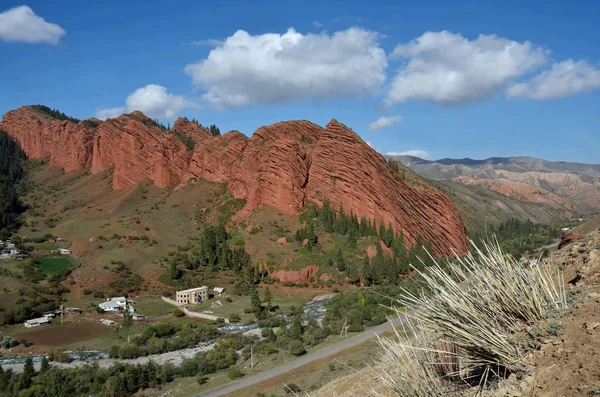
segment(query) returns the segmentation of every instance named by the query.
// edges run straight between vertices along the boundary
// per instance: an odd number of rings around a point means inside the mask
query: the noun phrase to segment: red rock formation
[[[566,246],[571,244],[584,238],[584,237],[583,233],[576,231],[568,231],[564,233],[563,233],[561,237],[561,240],[558,246],[558,249],[561,249]]]
[[[196,142],[202,142],[213,137],[209,130],[197,123],[190,121],[186,118],[178,118],[173,125],[172,130],[176,132],[181,133],[192,138]]]
[[[382,156],[363,142],[359,136],[339,122],[332,120],[323,132],[312,154],[312,162],[307,189],[307,199],[321,205],[326,197],[335,208],[343,206],[345,211],[353,210],[359,217],[364,216],[387,225],[391,223],[396,231],[402,228],[407,245],[414,245],[419,234],[423,241],[430,241],[436,255],[450,255],[452,249],[462,254],[468,250],[468,242],[465,235],[465,230],[455,206],[447,196],[434,189],[430,189],[427,194],[421,193],[404,180],[388,166]]]
[[[294,284],[307,282],[311,276],[316,276],[319,268],[315,265],[311,265],[300,270],[278,270],[270,273],[269,275],[271,278],[278,279],[282,282],[289,281],[295,283]]]
[[[199,124],[180,118],[175,123],[172,130],[192,138],[196,142],[193,152],[174,134],[161,128],[139,111],[102,122],[91,120],[77,123],[56,120],[30,107],[23,107],[5,114],[0,126],[19,142],[30,158],[50,158],[50,164],[68,171],[90,168],[93,174],[114,167],[113,189],[125,189],[149,177],[159,187],[183,185],[195,178],[225,183],[234,197],[247,200],[238,218],[245,218],[262,205],[272,206],[287,214],[298,214],[309,201],[320,205],[326,197],[335,206],[387,225],[391,223],[396,231],[402,228],[408,246],[414,244],[418,235],[425,241],[430,241],[436,255],[450,255],[453,250],[460,254],[469,250],[464,228],[455,207],[449,198],[434,188],[418,190],[392,170],[381,155],[372,149],[352,131],[333,119],[325,129],[307,121],[290,121],[259,128],[250,139],[235,130],[215,138]]]

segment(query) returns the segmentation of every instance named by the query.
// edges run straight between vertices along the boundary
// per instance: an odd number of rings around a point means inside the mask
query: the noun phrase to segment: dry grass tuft
[[[397,330],[394,338],[379,338],[384,350],[378,372],[379,381],[400,396],[438,396],[447,395],[464,386],[478,386],[482,388],[495,379],[505,377],[522,369],[522,353],[517,342],[517,331],[525,324],[544,318],[548,310],[564,310],[567,306],[563,284],[562,274],[544,265],[529,268],[503,253],[496,241],[485,245],[484,250],[475,249],[476,257],[471,255],[446,264],[437,263],[420,274],[430,290],[414,294],[406,290],[398,302],[410,314],[404,330]]]

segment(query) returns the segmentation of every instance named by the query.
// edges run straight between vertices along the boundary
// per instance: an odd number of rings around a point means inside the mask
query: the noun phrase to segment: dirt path
[[[340,342],[281,365],[266,371],[240,380],[236,382],[221,386],[211,390],[197,394],[196,397],[219,397],[263,382],[285,374],[291,371],[318,360],[326,358],[358,345],[373,338],[378,334],[384,333],[401,324],[406,318],[406,314],[392,320]]]

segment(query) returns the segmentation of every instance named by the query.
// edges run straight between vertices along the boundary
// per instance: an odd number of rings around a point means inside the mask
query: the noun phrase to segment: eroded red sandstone
[[[396,231],[402,229],[408,245],[414,244],[419,235],[423,241],[430,241],[436,255],[451,255],[453,250],[460,255],[468,250],[468,241],[456,207],[447,196],[431,187],[426,194],[405,181],[386,164],[385,159],[350,129],[334,119],[324,128],[307,121],[282,122],[259,128],[250,139],[236,130],[214,137],[202,126],[181,117],[176,121],[172,129],[195,140],[195,147],[191,150],[174,134],[161,128],[139,111],[102,122],[74,122],[56,120],[30,107],[23,107],[4,114],[0,127],[20,143],[27,155],[33,159],[50,158],[50,164],[68,171],[87,169],[96,174],[113,167],[113,189],[125,189],[147,178],[160,187],[188,184],[193,178],[225,183],[233,196],[247,201],[238,218],[244,219],[260,206],[272,206],[287,214],[298,214],[309,201],[321,205],[325,197],[335,206],[387,225],[391,223]]]

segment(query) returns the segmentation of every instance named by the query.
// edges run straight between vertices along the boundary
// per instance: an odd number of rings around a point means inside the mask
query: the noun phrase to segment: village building
[[[223,287],[215,287],[213,290],[215,296],[225,296],[227,293],[225,288]]]
[[[112,312],[124,310],[126,305],[127,305],[127,301],[125,297],[112,297],[114,298],[110,298],[105,302],[100,303],[99,306],[102,310],[109,312]]]
[[[134,312],[132,313],[131,314],[132,320],[137,321],[143,320],[144,318],[144,316],[139,313],[135,312]]]
[[[70,255],[71,253],[71,251],[67,249],[63,248],[59,248],[58,251],[59,254],[62,255]]]
[[[100,319],[99,321],[103,324],[109,326],[115,324],[115,321],[108,319]]]
[[[25,327],[29,328],[38,327],[38,326],[50,324],[49,318],[45,317],[39,317],[41,318],[37,318],[29,320],[28,320],[24,323]]]
[[[194,288],[176,292],[176,302],[179,304],[198,304],[208,300],[208,286],[201,286],[203,287]]]

